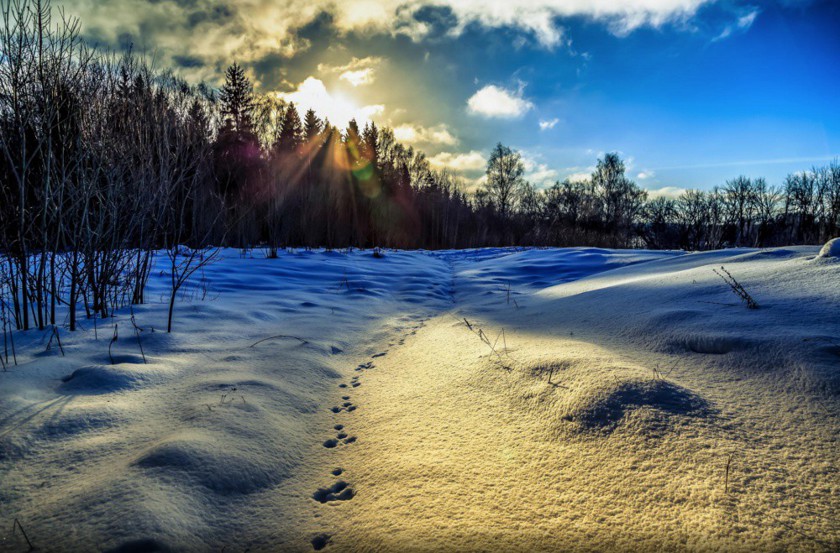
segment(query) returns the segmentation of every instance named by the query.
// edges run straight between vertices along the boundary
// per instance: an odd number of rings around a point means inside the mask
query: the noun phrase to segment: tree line
[[[499,143],[491,150],[482,186],[471,193],[455,175],[434,169],[423,152],[398,142],[391,129],[353,122],[341,130],[311,110],[303,112],[271,95],[256,94],[242,66],[231,64],[220,89],[190,84],[167,71],[154,71],[142,56],[99,52],[80,38],[78,20],[53,17],[48,0],[12,0],[3,3],[0,36],[0,310],[4,329],[63,324],[74,330],[82,319],[108,318],[118,307],[145,302],[144,292],[156,252],[164,251],[171,281],[170,324],[176,295],[191,275],[213,258],[208,246],[262,247],[271,258],[283,247],[459,248],[489,246],[583,246],[709,249],[730,246],[765,246],[820,242],[837,235],[840,222],[840,165],[790,175],[782,187],[771,187],[762,179],[737,178],[712,191],[688,191],[676,199],[652,198],[627,177],[625,165],[616,153],[603,156],[588,180],[559,182],[543,190],[526,181],[521,153]]]

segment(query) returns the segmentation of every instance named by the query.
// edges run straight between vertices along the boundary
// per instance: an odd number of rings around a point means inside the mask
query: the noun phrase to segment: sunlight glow
[[[277,96],[287,102],[294,102],[302,116],[307,109],[313,109],[319,116],[327,118],[331,124],[342,130],[346,128],[350,120],[355,118],[360,127],[364,127],[367,122],[372,121],[374,117],[383,113],[384,105],[371,105],[361,106],[340,93],[330,93],[322,81],[310,76],[294,91],[289,93],[278,92]]]

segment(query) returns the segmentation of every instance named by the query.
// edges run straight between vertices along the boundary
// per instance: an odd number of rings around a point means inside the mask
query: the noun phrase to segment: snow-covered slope
[[[36,546],[43,550],[332,550],[832,550],[840,545],[840,487],[838,435],[840,424],[840,263],[815,247],[697,253],[563,249],[390,252],[378,260],[368,252],[293,252],[274,260],[242,257],[229,250],[176,310],[175,333],[163,334],[166,307],[158,302],[135,309],[143,355],[127,315],[75,335],[62,334],[66,355],[44,349],[47,339],[37,332],[16,334],[20,365],[0,375],[0,503],[9,525],[17,517]],[[721,278],[723,265],[760,306],[750,310]],[[165,292],[166,276],[155,274],[148,296],[156,300]],[[0,541],[0,548],[25,549],[19,530]],[[115,322],[120,326],[111,364],[108,349]]]

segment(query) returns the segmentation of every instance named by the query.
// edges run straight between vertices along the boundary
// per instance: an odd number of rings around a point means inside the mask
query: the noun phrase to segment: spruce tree
[[[249,133],[253,131],[253,121],[254,99],[252,84],[245,74],[244,69],[235,62],[226,70],[225,83],[221,89],[220,94],[221,110],[224,120],[224,129],[240,133]]]
[[[296,152],[304,141],[304,132],[298,112],[293,103],[290,103],[284,114],[276,145],[278,152],[286,154]]]
[[[322,131],[322,124],[320,120],[312,109],[308,109],[304,118],[304,133],[306,142],[310,142],[316,139]]]
[[[366,124],[365,128],[363,132],[362,141],[363,154],[371,162],[374,167],[378,167],[379,149],[379,131],[374,123],[371,122]]]
[[[348,122],[348,127],[345,133],[345,141],[348,143],[353,143],[358,144],[360,137],[360,131],[357,123],[355,119],[351,119],[349,123]]]

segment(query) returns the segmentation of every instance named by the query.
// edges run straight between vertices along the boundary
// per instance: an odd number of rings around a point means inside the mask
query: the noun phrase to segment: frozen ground
[[[154,301],[135,310],[146,365],[127,312],[74,335],[63,332],[64,358],[38,331],[16,334],[20,365],[0,374],[0,550],[26,551],[20,531],[10,532],[15,518],[41,551],[334,551],[427,550],[494,551],[762,550],[836,551],[840,545],[840,269],[835,248],[803,247],[768,250],[731,250],[694,254],[586,249],[389,252],[380,260],[367,253],[295,252],[276,259],[242,258],[233,250],[206,271],[206,281],[177,307],[174,334],[165,334],[165,275],[154,274],[148,296]],[[713,270],[724,265],[761,306],[749,310]],[[109,357],[115,322],[119,336]]]

